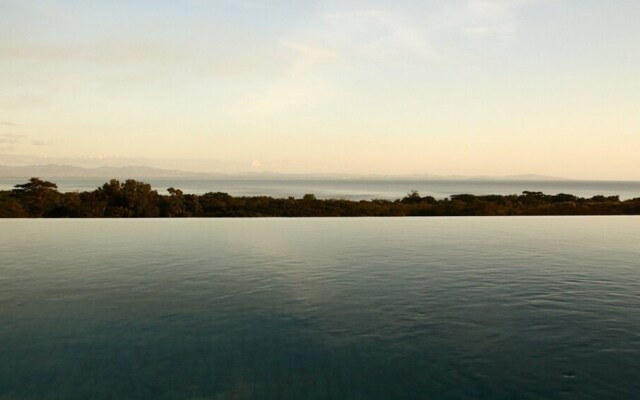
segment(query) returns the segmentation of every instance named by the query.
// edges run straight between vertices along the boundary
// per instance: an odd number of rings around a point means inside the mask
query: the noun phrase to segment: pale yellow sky
[[[640,25],[640,2],[622,0],[614,2],[557,0],[351,1],[141,1],[134,4],[91,1],[0,1],[0,164],[44,162],[136,164],[217,172],[262,171],[305,173],[513,175],[528,173],[589,179],[640,179]]]

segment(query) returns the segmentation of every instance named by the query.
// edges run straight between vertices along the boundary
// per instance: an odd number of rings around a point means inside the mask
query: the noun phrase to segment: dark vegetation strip
[[[484,195],[458,194],[439,200],[429,196],[422,197],[418,192],[413,191],[403,198],[392,201],[386,200],[370,200],[354,201],[334,199],[318,200],[312,193],[300,198],[274,198],[265,196],[245,197],[233,197],[226,193],[212,192],[201,195],[187,194],[178,189],[168,188],[168,195],[161,195],[148,184],[130,179],[123,182],[112,180],[93,191],[60,193],[55,183],[32,178],[27,183],[16,185],[12,191],[0,191],[0,218],[96,218],[147,217],[344,217],[367,216],[492,216],[517,215],[640,215],[640,197],[624,201],[617,196],[582,198],[568,194],[547,195],[540,192],[524,192],[519,195]]]

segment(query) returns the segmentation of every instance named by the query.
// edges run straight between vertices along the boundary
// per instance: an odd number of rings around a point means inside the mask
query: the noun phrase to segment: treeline
[[[493,216],[518,215],[640,215],[640,198],[622,201],[617,196],[582,198],[568,194],[547,195],[540,192],[526,191],[519,195],[493,195],[477,196],[469,194],[459,194],[438,200],[430,196],[422,196],[414,190],[403,198],[392,201],[386,200],[351,201],[334,199],[318,200],[312,193],[299,198],[274,198],[265,196],[245,197],[233,197],[226,193],[212,192],[200,195],[186,194],[179,189],[169,188],[166,195],[160,194],[146,183],[130,179],[123,182],[114,179],[92,191],[60,193],[55,183],[32,178],[27,183],[16,185],[12,191],[0,191],[0,217],[9,218],[111,218],[188,217],[320,217],[357,216]]]

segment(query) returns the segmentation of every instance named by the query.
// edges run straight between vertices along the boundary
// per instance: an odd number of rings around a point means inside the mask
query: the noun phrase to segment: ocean
[[[458,217],[450,218],[222,219],[153,220],[1,220],[0,230],[0,399],[397,399],[635,399],[640,391],[640,217]]]

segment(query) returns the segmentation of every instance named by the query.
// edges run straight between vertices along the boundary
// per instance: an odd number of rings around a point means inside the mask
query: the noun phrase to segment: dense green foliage
[[[11,191],[0,191],[0,217],[11,218],[40,217],[99,218],[130,217],[320,217],[343,216],[484,216],[507,215],[625,215],[640,214],[640,198],[621,201],[618,196],[581,198],[568,194],[547,195],[540,192],[524,192],[520,195],[495,195],[477,196],[469,194],[457,194],[441,200],[428,196],[424,197],[414,190],[403,198],[393,201],[386,200],[354,201],[332,199],[320,200],[310,193],[299,199],[291,197],[285,199],[262,196],[252,197],[233,197],[226,193],[212,192],[201,195],[185,194],[180,189],[168,188],[168,195],[161,195],[148,184],[130,179],[123,182],[114,179],[91,192],[59,193],[56,184],[33,177],[27,183],[18,185]]]

